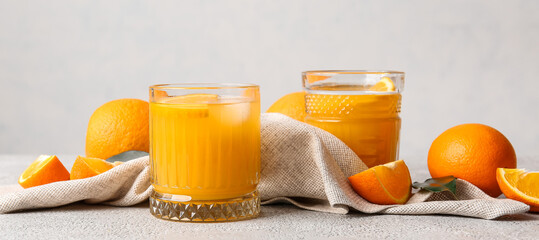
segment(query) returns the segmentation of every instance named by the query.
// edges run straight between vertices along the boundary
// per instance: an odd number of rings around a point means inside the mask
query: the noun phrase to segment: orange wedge
[[[107,171],[114,167],[115,165],[102,159],[98,158],[84,157],[78,156],[73,165],[70,176],[70,180],[81,179],[95,176]]]
[[[371,91],[383,91],[381,92],[388,91],[395,91],[396,89],[394,84],[392,80],[388,77],[382,77],[382,79],[374,85],[368,89]]]
[[[382,165],[375,166],[348,178],[354,190],[365,199],[372,203],[388,205],[391,204],[403,204],[407,202],[411,194],[411,178],[408,168],[402,159]]]
[[[69,180],[69,173],[64,166],[55,155],[50,156],[48,155],[41,155],[19,176],[18,182],[23,188],[27,188],[37,186],[54,182],[61,181]]]
[[[499,186],[504,195],[508,198],[522,202],[530,206],[530,212],[539,212],[539,172],[527,172],[523,169],[497,168],[496,174],[496,178]]]

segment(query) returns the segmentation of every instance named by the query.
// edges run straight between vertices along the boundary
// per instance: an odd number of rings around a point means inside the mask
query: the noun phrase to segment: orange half
[[[41,155],[19,176],[18,182],[23,188],[27,188],[46,184],[54,182],[61,181],[69,180],[69,173],[64,166],[55,155]]]
[[[530,212],[539,212],[539,172],[527,172],[523,169],[497,168],[496,174],[496,178],[499,186],[501,190],[506,197],[510,199],[516,200],[528,204],[530,207]]]
[[[73,165],[70,176],[71,180],[87,178],[92,177],[107,171],[116,166],[112,163],[111,163],[99,158],[85,157],[78,156]]]
[[[371,203],[387,205],[394,204],[403,204],[407,202],[411,194],[411,179],[408,167],[406,165],[403,160],[399,160],[382,165],[375,166],[348,178],[353,188],[358,194]]]

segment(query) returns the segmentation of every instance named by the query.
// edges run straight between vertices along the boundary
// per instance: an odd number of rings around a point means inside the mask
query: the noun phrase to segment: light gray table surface
[[[0,239],[141,239],[145,238],[166,239],[436,239],[539,239],[539,214],[528,213],[501,217],[495,220],[487,220],[465,217],[434,215],[373,215],[358,213],[342,215],[303,210],[290,205],[278,205],[262,206],[261,217],[251,220],[227,223],[180,223],[156,219],[149,213],[148,202],[130,207],[116,207],[75,203],[63,207],[6,214],[0,214]],[[38,155],[0,155],[0,186],[16,184],[19,175]],[[413,181],[422,181],[429,177],[425,157],[403,157],[410,169]],[[539,157],[518,157],[518,167],[539,171]],[[76,156],[70,155],[58,155],[59,159],[70,169]]]

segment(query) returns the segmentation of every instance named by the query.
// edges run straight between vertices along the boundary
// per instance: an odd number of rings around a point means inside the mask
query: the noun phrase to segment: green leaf
[[[422,183],[418,182],[414,182],[412,185],[413,188],[426,190],[432,192],[440,192],[447,191],[451,192],[454,197],[458,200],[458,199],[455,194],[456,194],[456,180],[457,178],[453,176],[444,176],[446,177],[434,178],[430,178],[426,180],[426,181]]]
[[[105,160],[113,163],[117,161],[125,162],[141,157],[149,155],[147,152],[141,151],[137,151],[133,150],[131,151],[127,151],[111,157],[107,159]]]

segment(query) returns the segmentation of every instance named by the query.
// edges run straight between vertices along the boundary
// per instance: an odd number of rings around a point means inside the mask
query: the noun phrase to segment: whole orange
[[[305,108],[305,92],[296,92],[285,95],[272,104],[266,112],[271,112],[280,113],[290,117],[299,121],[304,121],[306,113]]]
[[[108,102],[96,109],[89,120],[86,137],[86,156],[91,157],[105,159],[129,150],[149,151],[149,107],[148,102],[137,99],[119,99]]]
[[[496,179],[496,168],[516,168],[517,162],[516,155],[512,145],[506,137],[494,128],[481,124],[463,124],[451,128],[445,131],[433,141],[428,154],[428,166],[431,176],[435,178],[451,175],[469,182],[478,187],[490,196],[495,197],[499,196],[501,192]]]

